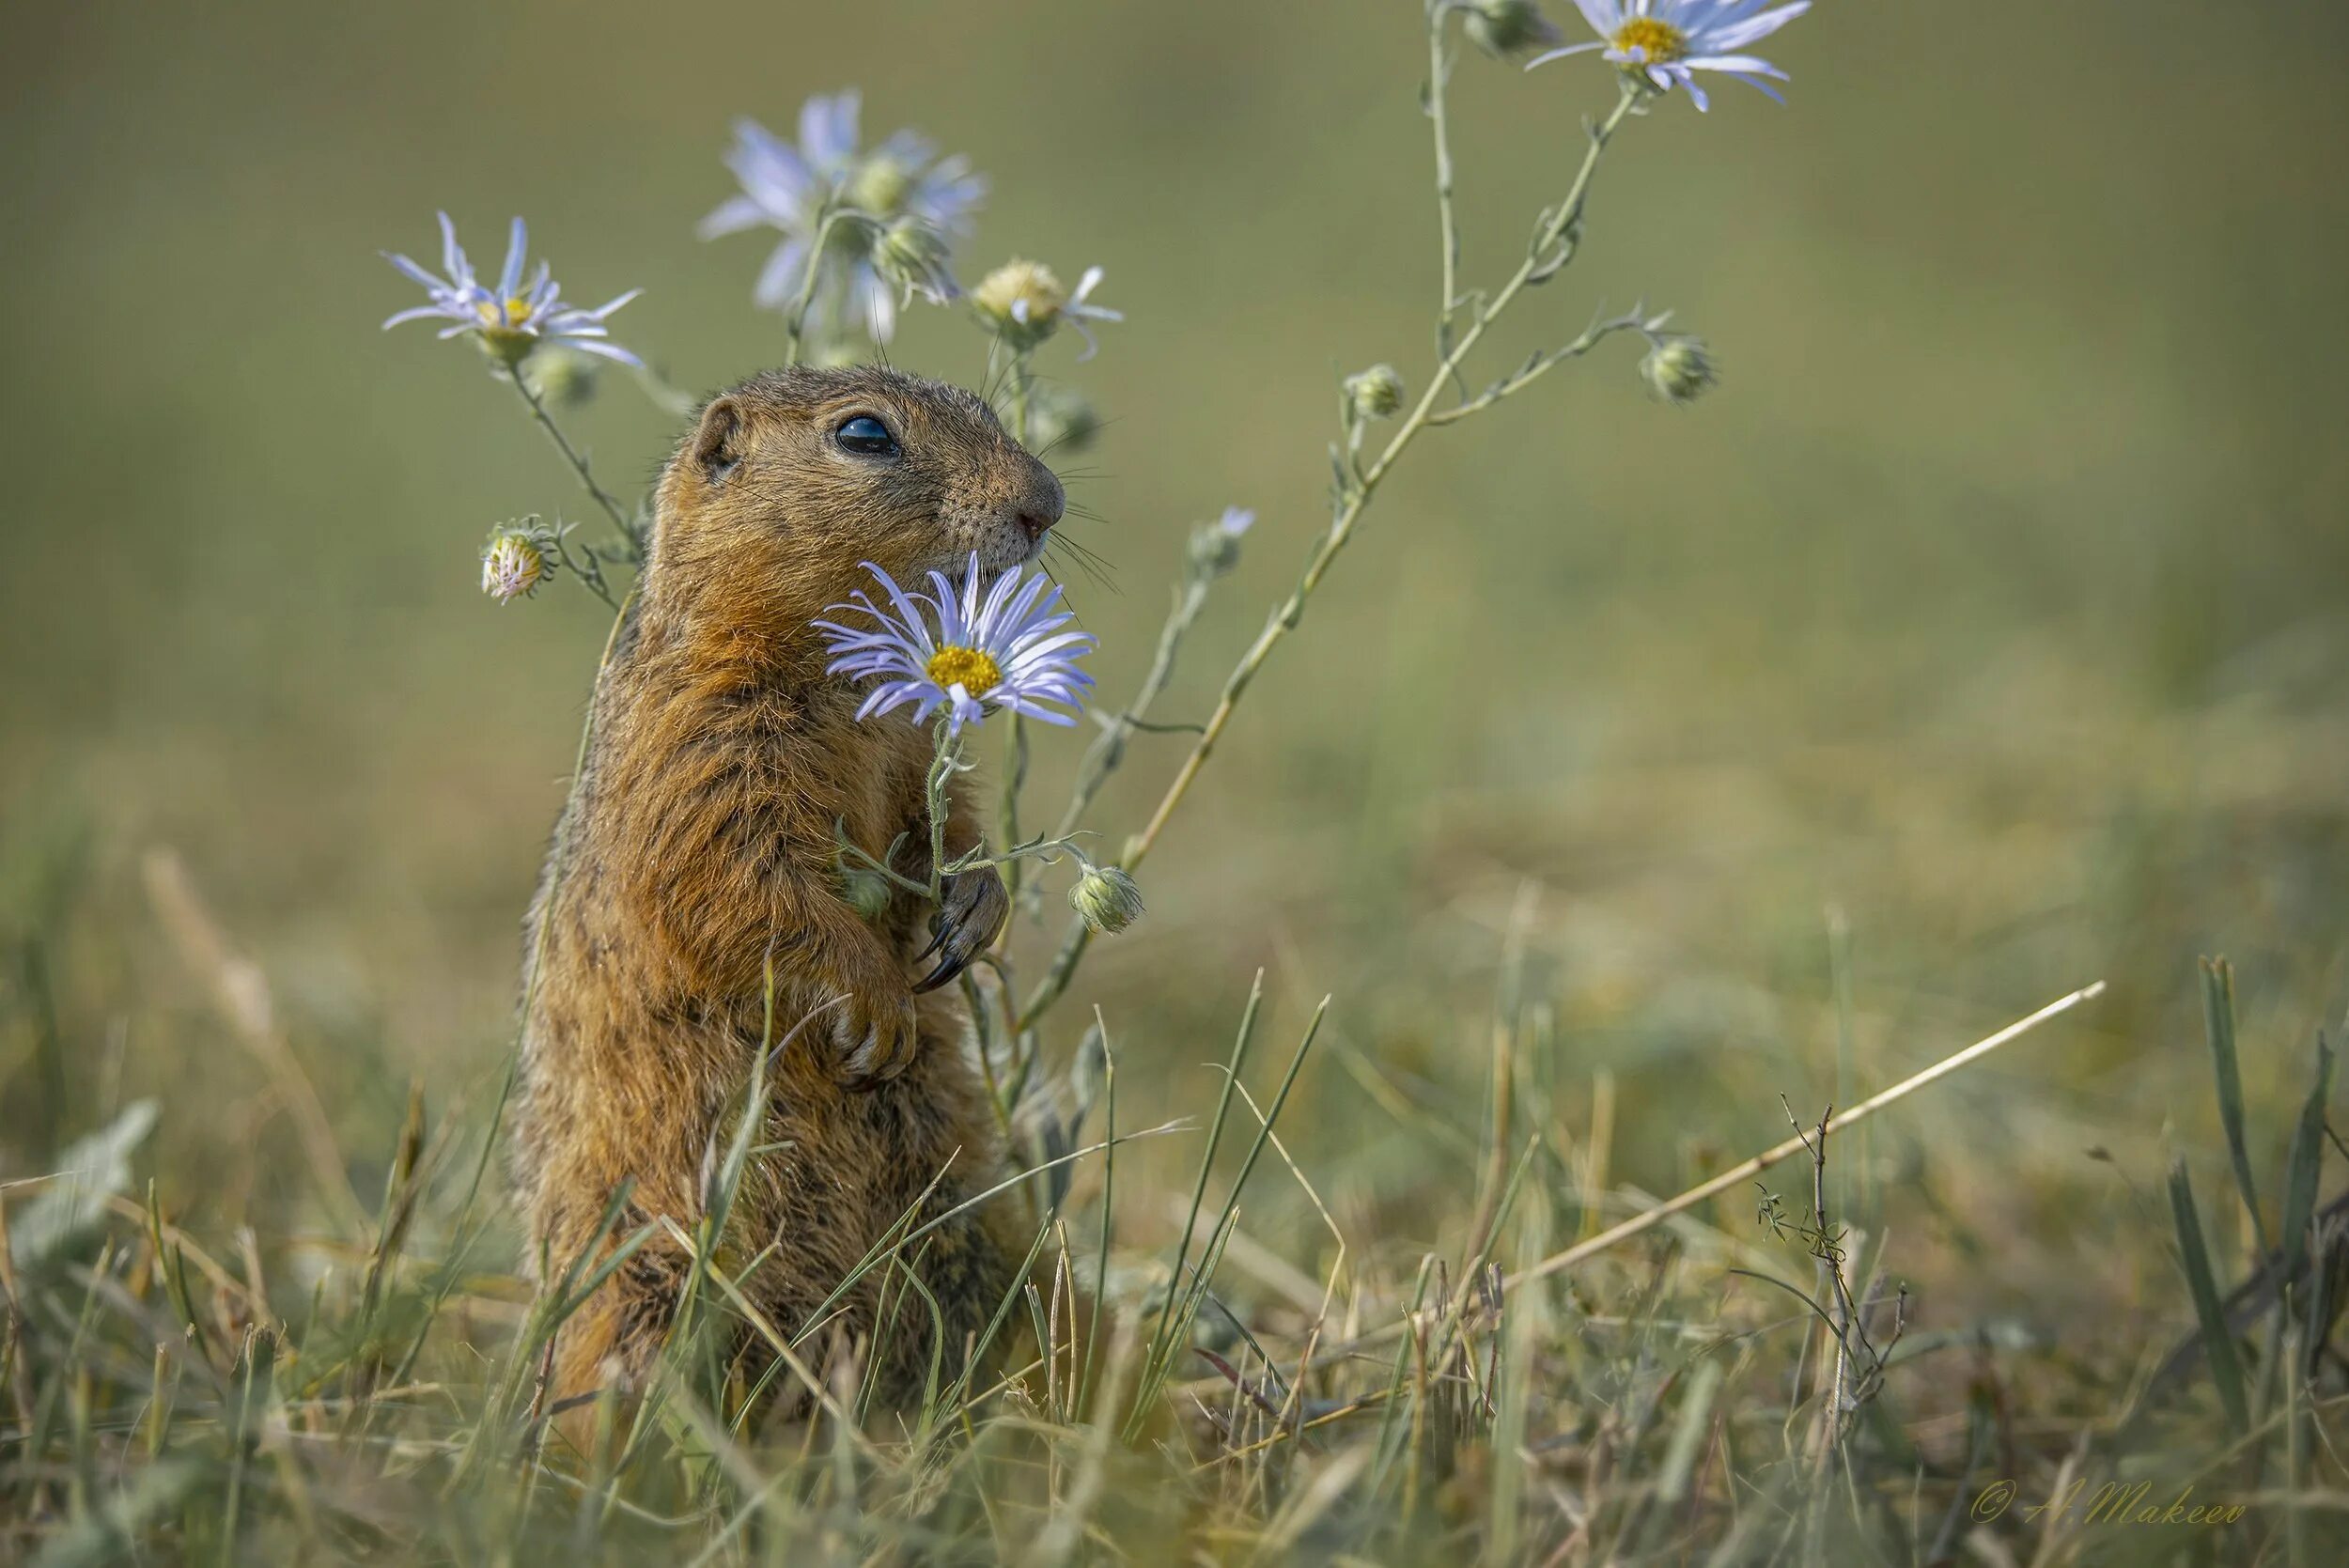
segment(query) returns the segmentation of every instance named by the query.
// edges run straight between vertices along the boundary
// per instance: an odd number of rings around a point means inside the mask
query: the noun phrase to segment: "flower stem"
[[[1445,0],[1439,0],[1430,10],[1430,70],[1427,92],[1427,112],[1432,123],[1441,262],[1441,291],[1437,336],[1439,355],[1449,351],[1451,325],[1457,299],[1456,276],[1459,248],[1454,206],[1454,168],[1449,147],[1446,95],[1450,65],[1444,44],[1445,22],[1452,6]]]
[[[1612,112],[1592,131],[1590,147],[1568,193],[1513,276],[1469,325],[1429,380],[1417,404],[1346,500],[1309,561],[1299,582],[1228,677],[1223,693],[1198,740],[1142,832],[1128,845],[1121,862],[1129,871],[1147,855],[1212,752],[1243,692],[1280,641],[1299,623],[1307,602],[1348,541],[1372,495],[1411,441],[1428,425],[1448,382],[1493,320],[1504,311],[1547,260],[1545,253],[1561,243],[1579,219],[1595,169],[1607,145],[1641,96],[1638,87],[1626,85]]]
[[[941,718],[934,728],[934,758],[926,779],[926,794],[930,843],[928,893],[933,902],[941,901],[945,862],[944,840],[950,801],[947,785],[958,764],[959,743],[947,719]]]
[[[1448,409],[1439,419],[1437,406],[1487,329],[1532,282],[1554,276],[1570,257],[1596,166],[1613,136],[1645,94],[1636,83],[1626,81],[1612,112],[1590,129],[1590,147],[1563,199],[1539,228],[1523,262],[1443,353],[1417,402],[1377,457],[1343,495],[1331,523],[1314,551],[1298,583],[1237,662],[1202,732],[1143,830],[1128,841],[1117,863],[1130,871],[1146,857],[1202,771],[1248,687],[1283,639],[1299,624],[1308,602],[1348,541],[1370,500],[1405,450],[1423,430],[1459,416]],[[1089,928],[1075,921],[1047,973],[1021,1011],[1019,1027],[1028,1028],[1064,993],[1089,942]]]
[[[1154,659],[1132,700],[1119,712],[1108,720],[1103,732],[1083,753],[1071,799],[1052,836],[1065,839],[1073,834],[1111,773],[1119,766],[1131,735],[1144,726],[1145,716],[1171,677],[1178,647],[1207,599],[1207,574],[1195,570],[1177,594],[1173,610],[1163,627]]]
[[[1029,742],[1023,717],[1016,711],[1009,714],[1009,730],[998,813],[1000,840],[1006,849],[1020,843],[1019,801],[1026,779],[1029,757]],[[1012,400],[1012,434],[1023,448],[1028,444],[1030,418],[1030,355],[1025,351],[1015,354],[1010,371]],[[1007,894],[1016,909],[1024,874],[1019,861],[1013,858],[1000,868]],[[998,939],[998,949],[1008,939],[1013,922],[1006,921]]]
[[[530,388],[518,366],[506,376],[538,424],[610,520],[632,554],[640,553],[642,541],[620,502],[600,486],[586,458],[577,450],[547,411],[540,396]]]
[[[843,212],[828,201],[820,215],[809,246],[806,263],[800,287],[786,319],[786,367],[798,365],[803,356],[806,320],[821,275],[822,264],[830,233]]]

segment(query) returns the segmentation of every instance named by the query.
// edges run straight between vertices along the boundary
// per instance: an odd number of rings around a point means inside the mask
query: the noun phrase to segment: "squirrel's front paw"
[[[1000,876],[992,866],[978,866],[946,878],[941,908],[931,920],[933,940],[915,959],[917,963],[937,954],[937,966],[913,987],[917,993],[931,991],[953,981],[993,940],[1009,912],[1009,900]]]
[[[842,1080],[855,1086],[870,1086],[894,1078],[911,1063],[918,1045],[918,1029],[912,997],[901,989],[875,990],[850,996],[837,1011],[832,1028],[837,1069]]]

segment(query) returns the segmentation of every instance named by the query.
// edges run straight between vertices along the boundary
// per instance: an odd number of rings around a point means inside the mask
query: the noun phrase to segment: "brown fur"
[[[858,723],[860,691],[832,676],[812,620],[862,586],[869,560],[910,586],[933,567],[957,576],[973,551],[989,569],[1032,558],[1063,507],[1060,486],[971,393],[888,371],[796,369],[762,375],[710,401],[664,470],[642,590],[599,686],[587,766],[562,820],[528,926],[537,975],[525,1030],[512,1164],[534,1248],[556,1270],[586,1246],[618,1185],[633,1181],[626,1229],[662,1215],[692,1234],[712,1145],[722,1151],[761,1034],[766,955],[775,965],[777,1032],[814,1015],[774,1067],[765,1140],[733,1208],[723,1250],[739,1263],[770,1249],[747,1290],[779,1329],[792,1332],[943,1170],[926,1212],[941,1213],[998,1178],[1001,1156],[958,991],[910,992],[930,909],[905,893],[870,924],[839,898],[834,825],[876,856],[906,833],[897,869],[925,876],[926,733],[899,714]],[[684,1263],[669,1236],[659,1234],[561,1332],[552,1391],[564,1399],[612,1382],[638,1388],[667,1328]],[[982,1209],[927,1236],[919,1271],[944,1315],[948,1376],[1010,1282],[1001,1222]],[[894,1396],[917,1389],[931,1349],[929,1313],[917,1294],[895,1318],[884,1364],[868,1369]],[[960,877],[948,906],[971,912],[983,943],[1003,915],[1001,889],[990,870]],[[854,414],[881,418],[902,449],[893,459],[847,452],[834,434]],[[850,1299],[842,1327],[869,1336],[881,1281],[870,1275]],[[949,854],[977,844],[980,831],[958,799],[946,833]]]

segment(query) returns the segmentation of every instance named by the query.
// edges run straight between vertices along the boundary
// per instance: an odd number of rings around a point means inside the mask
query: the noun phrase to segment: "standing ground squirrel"
[[[588,1245],[620,1184],[632,1183],[620,1234],[663,1215],[692,1233],[712,1146],[723,1150],[761,1037],[771,954],[776,1033],[810,1020],[773,1063],[764,1139],[729,1216],[725,1249],[736,1263],[763,1258],[744,1290],[781,1331],[794,1331],[910,1207],[932,1219],[995,1180],[1002,1156],[992,1111],[970,1054],[968,1009],[947,981],[994,937],[1007,910],[1001,880],[986,867],[950,878],[932,959],[916,965],[934,911],[904,891],[870,921],[842,901],[836,833],[877,857],[903,834],[925,862],[896,867],[918,880],[926,875],[928,734],[903,720],[856,722],[861,691],[828,675],[816,618],[868,581],[866,561],[909,582],[932,570],[1001,569],[1034,559],[1065,505],[1060,484],[972,393],[884,369],[771,371],[712,399],[664,468],[642,586],[601,678],[584,769],[560,824],[527,928],[534,950],[512,1161],[535,1255],[556,1270]],[[661,1230],[560,1332],[552,1391],[567,1399],[608,1383],[639,1387],[667,1327],[686,1265],[672,1236]],[[1013,1272],[998,1219],[981,1208],[926,1236],[917,1268],[943,1320],[944,1372],[955,1375],[969,1334],[985,1327]],[[917,1388],[933,1343],[929,1310],[917,1297],[896,1313],[882,1360],[866,1371],[893,1392]],[[870,1277],[845,1305],[844,1329],[871,1334],[879,1280]],[[944,831],[950,857],[977,846],[981,830],[958,800]]]

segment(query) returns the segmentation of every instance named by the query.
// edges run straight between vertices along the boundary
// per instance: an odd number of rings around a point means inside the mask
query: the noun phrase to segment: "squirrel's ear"
[[[739,407],[729,396],[713,399],[704,411],[691,445],[693,460],[708,483],[721,483],[741,461],[747,427]]]

